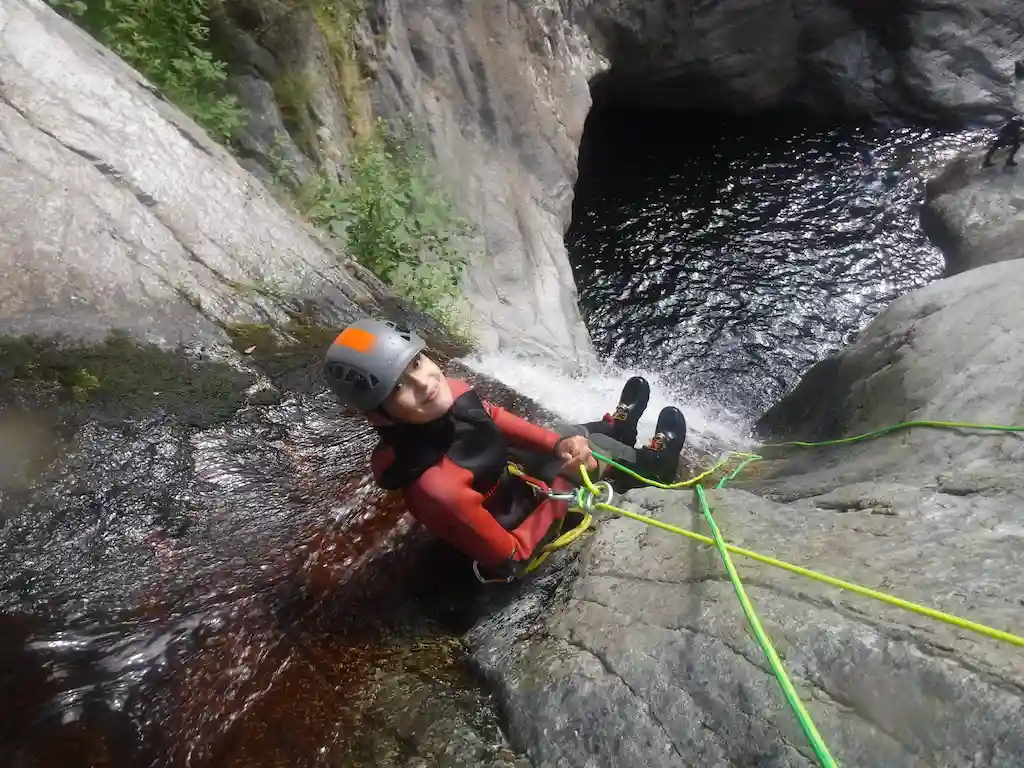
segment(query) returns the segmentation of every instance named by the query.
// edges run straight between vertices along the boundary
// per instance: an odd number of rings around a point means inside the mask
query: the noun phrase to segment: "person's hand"
[[[556,456],[563,461],[563,465],[559,470],[559,474],[575,479],[579,478],[579,470],[582,465],[589,471],[595,471],[599,466],[593,455],[587,439],[582,436],[572,436],[561,439],[556,445],[555,450]]]

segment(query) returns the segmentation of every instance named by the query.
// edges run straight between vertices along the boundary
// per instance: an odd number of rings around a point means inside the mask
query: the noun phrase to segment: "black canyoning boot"
[[[634,447],[637,439],[637,429],[638,423],[648,404],[650,395],[650,386],[646,379],[637,375],[629,379],[624,386],[617,405],[613,413],[605,418],[613,424],[611,438],[630,447]]]
[[[679,457],[686,438],[686,424],[684,416],[678,408],[671,406],[663,409],[659,415],[655,433],[649,445],[637,450],[637,469],[639,473],[651,479],[667,484],[676,482],[679,469]]]

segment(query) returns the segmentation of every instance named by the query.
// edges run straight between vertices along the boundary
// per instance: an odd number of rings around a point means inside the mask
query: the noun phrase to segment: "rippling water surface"
[[[914,168],[960,147],[969,136],[923,128],[819,127],[780,117],[727,121],[632,111],[595,111],[587,123],[572,226],[567,237],[583,313],[601,355],[624,366],[654,369],[676,382],[682,396],[712,400],[750,423],[794,385],[809,366],[853,340],[858,331],[891,300],[942,275],[944,259],[921,233],[917,212],[924,187]]]
[[[466,563],[415,529],[399,500],[376,489],[366,471],[374,436],[363,420],[344,416],[330,396],[298,392],[212,419],[157,405],[141,412],[107,417],[114,403],[99,403],[99,415],[39,396],[41,384],[0,379],[0,767],[173,766],[177,767],[412,766],[445,754],[453,765],[511,765],[515,759],[504,744],[495,715],[465,668],[458,635],[474,605],[476,584]],[[221,365],[206,396],[242,398],[253,377]],[[17,389],[22,383],[39,404],[26,408]],[[149,388],[181,386],[181,382],[160,375]],[[199,412],[211,406],[198,393],[187,397]],[[182,373],[199,379],[197,366]]]

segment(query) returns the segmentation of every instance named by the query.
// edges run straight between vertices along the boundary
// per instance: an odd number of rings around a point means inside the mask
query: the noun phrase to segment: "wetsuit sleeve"
[[[472,487],[472,473],[446,458],[441,464],[429,470],[404,492],[409,511],[436,536],[443,539],[488,568],[493,568],[520,554],[517,539],[500,525],[482,505],[484,497]]]
[[[497,406],[485,401],[485,407],[499,429],[513,447],[525,450],[547,453],[552,453],[556,445],[561,438],[557,433],[533,424]]]

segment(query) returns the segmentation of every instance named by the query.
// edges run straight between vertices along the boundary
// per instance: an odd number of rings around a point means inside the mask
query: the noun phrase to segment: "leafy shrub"
[[[206,0],[48,0],[55,9],[76,19],[80,25],[139,71],[163,92],[171,102],[188,114],[212,136],[227,144],[235,130],[243,124],[245,115],[236,98],[225,93],[226,68],[224,63],[216,58],[210,48],[210,18]]]
[[[341,73],[339,86],[357,133],[348,174],[343,181],[321,175],[291,197],[301,213],[341,242],[346,251],[409,301],[461,335],[467,335],[459,297],[462,273],[469,259],[467,242],[474,230],[439,184],[438,170],[421,145],[404,133],[391,133],[383,122],[371,123],[355,49],[354,26],[362,11],[362,0],[333,0],[313,3],[313,9]],[[235,97],[225,93],[226,67],[211,51],[209,0],[47,0],[55,9],[69,16],[153,82],[168,98],[224,144],[244,122],[245,114]],[[284,113],[302,128],[309,86],[300,76],[287,73],[274,86]]]
[[[442,187],[434,164],[418,142],[393,134],[379,121],[370,133],[356,140],[348,174],[342,182],[320,178],[309,198],[313,201],[305,212],[311,221],[341,241],[349,254],[419,308],[450,325],[456,312],[462,274],[469,260],[468,241],[475,229],[457,211],[450,197]]]

